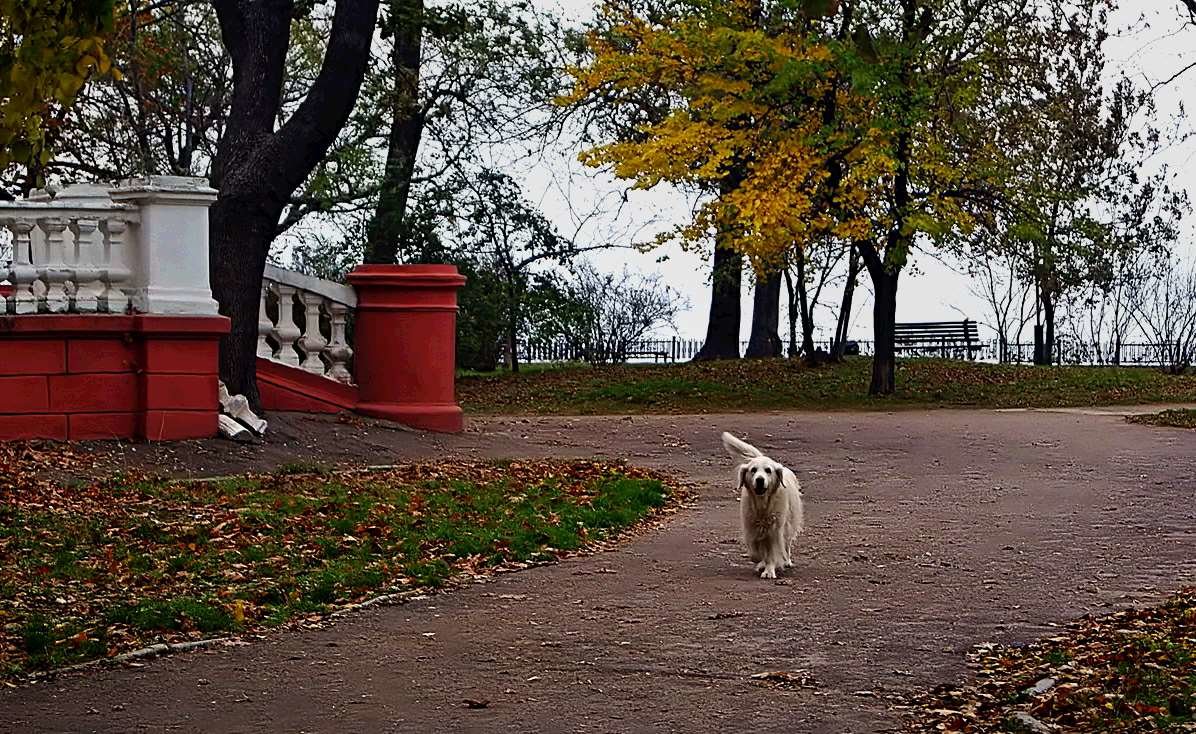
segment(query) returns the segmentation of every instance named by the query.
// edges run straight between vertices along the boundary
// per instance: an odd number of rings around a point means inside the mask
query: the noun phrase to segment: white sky
[[[1179,0],[1146,0],[1122,3],[1111,19],[1114,35],[1105,47],[1112,68],[1125,70],[1145,83],[1164,80],[1196,58],[1196,30],[1183,27]],[[584,173],[571,152],[562,151],[539,163],[523,177],[527,193],[564,232],[573,232],[577,225],[571,212],[588,211],[594,202],[622,191],[626,186],[606,176]],[[982,322],[987,318],[982,301],[970,292],[968,278],[921,252],[913,260],[914,270],[904,273],[899,291],[897,315],[899,321],[959,319],[964,315]],[[633,269],[661,272],[667,283],[685,296],[690,307],[678,317],[677,332],[685,338],[704,338],[709,304],[709,265],[706,254],[682,252],[677,246],[671,246],[643,254],[619,250],[597,254],[591,259],[602,269],[619,270],[625,263]],[[663,186],[651,192],[634,192],[622,207],[609,206],[581,231],[581,243],[597,240],[613,232],[629,232],[643,226],[640,237],[688,219],[689,209],[683,196]],[[1181,104],[1196,111],[1196,68],[1157,94],[1161,122],[1170,118]],[[1180,173],[1178,184],[1196,195],[1196,140],[1168,150],[1163,160]],[[871,339],[871,302],[866,291],[867,277],[862,276],[851,336],[862,339]],[[593,0],[533,0],[542,7],[563,9],[566,18],[581,19],[592,14]],[[745,340],[750,327],[751,293],[744,289],[742,333]],[[1181,248],[1196,254],[1193,222],[1188,220]],[[833,325],[820,323],[818,338],[826,338]],[[785,336],[784,296],[782,296],[782,340]],[[833,302],[839,298],[837,291],[829,296]]]

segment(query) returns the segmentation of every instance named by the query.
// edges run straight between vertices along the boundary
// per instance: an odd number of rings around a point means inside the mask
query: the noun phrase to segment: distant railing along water
[[[614,347],[598,347],[568,340],[533,341],[521,344],[519,350],[520,360],[526,363],[578,362],[601,363],[669,363],[691,361],[704,345],[704,340],[677,338],[638,340]],[[1168,362],[1168,351],[1164,345],[1139,342],[1094,345],[1076,339],[1062,338],[1056,340],[1051,362],[1055,364],[1078,365],[1165,366]],[[998,339],[982,342],[975,360],[990,363],[1033,364],[1035,347],[1033,343],[1001,343]],[[903,352],[900,357],[929,357],[965,360],[967,356],[963,345],[929,346]],[[874,349],[873,340],[849,340],[860,356],[872,356]],[[830,352],[832,344],[829,340],[815,340],[815,349]],[[739,343],[739,353],[744,355],[748,346],[747,340]],[[786,345],[781,356],[791,356]]]

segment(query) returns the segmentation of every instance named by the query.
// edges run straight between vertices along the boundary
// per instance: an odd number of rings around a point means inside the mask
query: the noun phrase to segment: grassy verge
[[[114,655],[160,642],[177,642],[272,627],[313,617],[381,593],[441,586],[457,578],[539,562],[598,543],[638,523],[667,505],[670,490],[652,474],[623,466],[583,462],[470,463],[403,466],[383,471],[310,472],[302,467],[264,476],[244,476],[208,482],[120,479],[65,487],[27,472],[23,482],[18,460],[0,483],[0,621],[4,626],[0,662],[6,675],[15,676]]]
[[[882,400],[867,397],[871,361],[865,358],[813,369],[790,360],[749,360],[661,365],[625,365],[605,367],[569,367],[527,373],[461,377],[458,381],[458,394],[467,411],[485,414],[697,413],[740,410],[877,408],[940,406],[1011,407],[1055,407],[1196,401],[1196,376],[1173,376],[1148,368],[1012,366],[929,359],[901,360],[897,370],[897,395]]]
[[[1163,411],[1159,413],[1131,416],[1127,419],[1133,423],[1159,426],[1196,429],[1196,410],[1175,409]]]
[[[918,702],[907,720],[912,730],[922,732],[1017,732],[1041,730],[1079,732],[1184,732],[1196,730],[1196,589],[1189,589],[1156,606],[1085,619],[1058,636],[1022,647],[983,645],[974,651],[971,662],[978,671],[977,680],[961,686],[942,686]]]

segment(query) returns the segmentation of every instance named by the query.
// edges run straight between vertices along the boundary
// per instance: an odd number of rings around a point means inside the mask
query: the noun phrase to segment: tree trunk
[[[376,209],[368,225],[365,258],[366,263],[392,264],[398,262],[400,251],[408,234],[405,228],[405,218],[417,156],[423,130],[423,119],[419,109],[419,89],[424,6],[423,0],[389,0],[390,22],[393,27],[391,58],[395,73],[387,156]]]
[[[258,320],[264,268],[278,217],[270,212],[253,211],[261,208],[252,201],[231,198],[232,192],[226,187],[216,205],[211,208],[209,215],[210,239],[210,278],[213,295],[219,305],[219,312],[231,320],[231,332],[221,339],[220,352],[220,374],[230,393],[244,395],[255,409],[260,409],[260,397],[255,380],[258,332]],[[282,214],[281,205],[276,212]]]
[[[512,278],[509,282],[508,293],[508,347],[510,354],[510,369],[512,373],[520,372],[520,363],[518,353],[519,338],[518,333],[520,314],[520,305],[516,293],[515,282]]]
[[[890,272],[883,268],[878,272],[872,274],[875,297],[873,317],[874,335],[874,352],[872,377],[869,391],[869,395],[880,396],[891,395],[895,390],[895,345],[894,341],[897,286],[900,271]]]
[[[715,245],[712,284],[712,299],[705,343],[694,357],[695,361],[739,358],[739,334],[741,314],[742,255],[731,248]]]
[[[788,354],[789,358],[796,358],[799,352],[796,336],[796,326],[799,316],[797,308],[795,290],[792,275],[787,265],[785,266],[784,273],[788,307],[787,313],[788,317]]]
[[[837,319],[835,336],[831,352],[831,358],[836,361],[840,361],[844,358],[851,317],[851,312],[854,292],[858,279],[860,268],[860,262],[857,247],[852,245],[849,252],[848,275],[844,288],[842,300]]]
[[[232,320],[231,333],[221,341],[220,375],[232,393],[245,395],[256,410],[261,408],[256,382],[257,319],[264,268],[277,224],[290,197],[328,151],[352,110],[368,62],[379,0],[341,0],[337,1],[322,67],[303,102],[282,126],[274,130],[281,104],[282,85],[294,0],[268,3],[227,0],[214,0],[223,40],[233,65],[233,91],[228,119],[213,162],[211,180],[220,195],[209,211],[211,286],[221,312]]]
[[[873,321],[874,339],[873,368],[869,394],[875,396],[891,395],[895,389],[895,325],[896,299],[900,269],[889,265],[887,254],[878,253],[872,244],[863,244],[858,247],[859,253],[867,268],[873,285],[874,295]],[[895,240],[892,246],[901,247],[907,244]]]
[[[1048,366],[1054,364],[1056,360],[1055,316],[1056,314],[1054,296],[1048,293],[1043,297],[1044,326],[1043,353],[1043,364]]]
[[[716,236],[712,273],[712,296],[706,340],[692,360],[699,361],[739,358],[739,335],[741,316],[741,298],[743,259],[741,254],[733,248],[730,241],[734,232],[724,223]],[[742,179],[740,172],[736,170],[728,174],[719,184],[720,194],[726,195],[737,188]]]
[[[808,360],[813,358],[815,349],[813,341],[814,324],[812,311],[808,294],[806,271],[806,261],[804,253],[799,251],[797,263],[798,269],[798,275],[796,287],[799,297],[800,312],[802,327],[802,339],[801,352]]]
[[[1036,284],[1037,309],[1039,316],[1039,322],[1035,328],[1034,364],[1040,366],[1051,366],[1055,361],[1055,327],[1056,305],[1055,298],[1049,289],[1041,281]]]
[[[753,299],[753,313],[751,331],[745,357],[750,358],[774,358],[782,355],[782,343],[778,335],[781,280],[778,273],[767,273],[764,280],[757,281]]]

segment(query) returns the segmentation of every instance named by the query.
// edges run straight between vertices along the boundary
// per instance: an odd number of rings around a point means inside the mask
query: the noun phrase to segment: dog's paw
[[[775,568],[771,567],[766,567],[760,574],[760,578],[765,579],[776,579],[776,573]]]
[[[757,561],[754,566],[755,570],[757,573],[761,571],[765,568],[766,563],[763,561]]]

